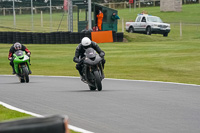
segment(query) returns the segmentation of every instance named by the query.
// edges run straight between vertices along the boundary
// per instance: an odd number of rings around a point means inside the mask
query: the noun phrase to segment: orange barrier
[[[113,38],[112,31],[100,31],[96,32],[91,32],[91,37],[92,41],[97,42],[95,43],[100,43],[113,42]]]

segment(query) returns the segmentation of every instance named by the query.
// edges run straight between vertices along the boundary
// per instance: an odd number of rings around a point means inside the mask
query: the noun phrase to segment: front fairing
[[[84,61],[84,64],[91,65],[92,66],[96,65],[100,63],[101,60],[102,62],[102,58],[98,55],[97,54],[95,58],[94,56],[94,60],[91,59],[86,57]]]
[[[84,61],[84,64],[93,66],[98,64],[102,59],[96,52],[93,48],[90,48],[86,49],[85,53],[85,57],[86,57]]]
[[[85,59],[83,61],[84,66],[83,69],[83,76],[86,80],[89,85],[95,87],[95,82],[94,71],[98,71],[100,72],[98,73],[102,73],[101,68],[101,61],[104,59],[100,57],[93,48],[89,48],[87,49],[86,50],[85,55]],[[101,75],[103,74],[99,74]]]
[[[20,63],[24,63],[28,61],[29,59],[30,58],[26,55],[25,51],[22,51],[20,50],[18,51],[13,54],[13,58],[14,58],[13,62],[19,64]]]
[[[30,70],[29,63],[29,58],[26,54],[25,51],[24,51],[19,50],[17,51],[13,54],[13,60],[15,72],[18,74],[21,72],[20,69],[20,68],[24,67],[28,67],[29,71]]]

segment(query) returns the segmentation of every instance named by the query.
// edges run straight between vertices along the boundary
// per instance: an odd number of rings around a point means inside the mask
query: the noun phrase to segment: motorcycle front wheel
[[[21,77],[20,80],[21,83],[24,83],[25,82],[24,78]]]
[[[24,78],[27,84],[29,81],[29,72],[27,68],[28,67],[24,67],[23,69],[22,67],[24,74]]]
[[[102,85],[100,76],[98,71],[94,71],[95,83],[96,87],[98,90],[99,91],[103,90],[102,89]]]

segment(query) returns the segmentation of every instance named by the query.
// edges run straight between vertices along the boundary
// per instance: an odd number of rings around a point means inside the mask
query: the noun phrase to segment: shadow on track
[[[32,82],[26,83],[14,82],[10,82],[8,83],[0,83],[1,84],[28,84],[37,83],[39,82]]]

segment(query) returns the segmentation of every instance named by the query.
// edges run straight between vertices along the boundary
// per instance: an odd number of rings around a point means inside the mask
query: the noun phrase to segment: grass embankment
[[[183,5],[182,7],[182,11],[180,12],[160,12],[160,7],[151,7],[141,8],[137,8],[135,13],[133,9],[130,13],[128,9],[120,9],[119,11],[119,15],[121,19],[119,22],[118,27],[119,31],[121,31],[121,21],[123,17],[125,22],[131,21],[135,21],[135,19],[138,13],[142,12],[144,10],[148,12],[150,14],[155,16],[159,16],[163,21],[163,22],[170,23],[171,25],[171,30],[168,37],[166,38],[161,37],[161,35],[160,35],[144,36],[140,34],[130,34],[125,32],[125,36],[129,41],[136,42],[145,42],[164,41],[180,41],[184,40],[188,41],[196,39],[200,39],[200,18],[198,14],[200,14],[200,4],[193,4],[189,5]],[[182,37],[180,37],[180,23],[181,21],[182,29]]]
[[[200,9],[200,4],[187,4],[182,6],[182,11],[180,12],[162,12],[160,11],[160,7],[153,7],[137,8],[134,12],[134,10],[129,11],[129,9],[120,9],[119,8],[118,13],[120,17],[120,18],[124,18],[125,21],[135,21],[136,16],[144,10],[148,12],[148,14],[155,16],[159,16],[164,22],[169,23],[179,23],[181,20],[183,23],[198,24],[199,24],[200,20],[200,17],[196,17],[198,16],[200,12],[199,7]]]
[[[182,11],[180,12],[160,12],[160,7],[154,7],[138,8],[135,10],[132,9],[130,12],[128,8],[126,9],[117,9],[120,20],[118,20],[118,32],[122,31],[122,20],[123,18],[124,22],[130,21],[134,21],[137,15],[138,14],[142,12],[144,10],[148,12],[149,14],[153,15],[158,16],[165,22],[173,24],[172,26],[177,27],[175,26],[179,27],[180,26],[176,24],[180,22],[184,23],[195,24],[199,24],[200,20],[199,13],[200,15],[200,4],[190,4],[192,5],[187,4],[182,6]],[[60,24],[60,26],[59,30],[64,31],[68,30],[67,23],[67,15],[66,13],[63,17],[63,13],[53,13],[52,16],[52,28],[50,28],[50,17],[49,12],[45,12],[43,15],[43,28],[41,25],[41,15],[40,13],[36,14],[33,15],[33,26],[34,24],[33,31],[36,32],[49,32],[52,30],[56,32],[58,28]],[[21,15],[17,14],[16,17],[16,28],[18,29],[13,29],[13,17],[12,15],[0,16],[1,21],[0,22],[0,31],[32,31],[31,15],[31,11],[30,10],[30,14],[23,14]],[[74,12],[73,18],[74,26],[73,28],[75,32],[76,30],[77,32],[77,12]],[[85,14],[86,13],[82,12],[80,14],[80,20],[84,20]],[[8,27],[10,28],[5,28]]]

